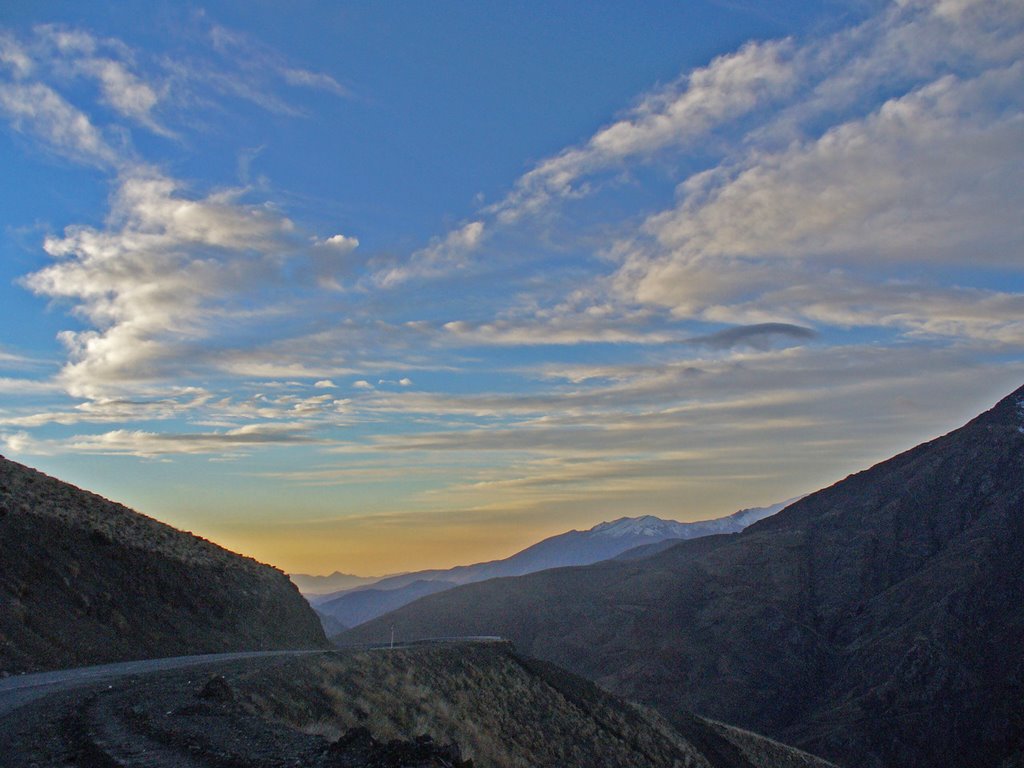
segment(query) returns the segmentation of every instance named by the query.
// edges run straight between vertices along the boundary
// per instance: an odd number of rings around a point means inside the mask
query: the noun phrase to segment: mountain
[[[337,571],[327,576],[320,576],[304,574],[289,574],[289,577],[303,595],[312,596],[339,592],[366,585],[372,584],[379,581],[381,577],[363,577],[342,573]]]
[[[125,507],[0,457],[0,673],[78,666],[129,659],[226,651],[324,647],[326,639],[315,614],[283,573],[144,516]]]
[[[1024,763],[1024,531],[1024,387],[961,428],[806,497],[738,534],[691,539],[645,559],[602,563],[474,584],[422,599],[341,636],[347,640],[379,639],[392,624],[398,636],[490,634],[511,638],[522,652],[558,663],[628,697],[654,706],[676,724],[686,710],[755,730],[846,765],[867,767],[1018,766]]]
[[[350,628],[395,609],[423,596],[446,590],[458,586],[452,582],[428,580],[419,580],[400,588],[389,590],[371,588],[351,591],[327,602],[318,604],[316,610],[325,626],[330,622],[337,622],[343,624],[345,628]]]
[[[767,507],[744,509],[722,518],[690,523],[683,523],[646,516],[601,523],[586,531],[573,530],[544,540],[505,559],[442,570],[419,571],[382,579],[371,585],[308,597],[328,628],[336,623],[353,627],[413,601],[430,592],[438,592],[455,586],[498,577],[517,576],[551,568],[590,564],[621,555],[635,549],[720,533],[736,532],[756,521],[776,513],[794,500]]]

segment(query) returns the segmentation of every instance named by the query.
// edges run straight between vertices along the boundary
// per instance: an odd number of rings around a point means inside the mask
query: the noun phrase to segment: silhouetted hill
[[[499,634],[513,639],[522,651],[568,667],[624,695],[654,705],[674,723],[688,710],[771,735],[847,766],[1010,766],[1024,761],[1024,523],[1024,387],[965,426],[809,496],[739,534],[688,541],[646,559],[556,570],[466,586],[421,600],[342,636],[347,639],[378,639],[392,623],[402,639],[424,634]]]
[[[144,516],[125,507],[0,457],[0,672],[48,669],[138,658],[225,651],[320,647],[327,642],[316,616],[283,573]]]

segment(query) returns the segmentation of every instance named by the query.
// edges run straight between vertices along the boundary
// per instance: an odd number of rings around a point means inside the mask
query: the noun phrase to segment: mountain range
[[[357,587],[372,584],[386,577],[364,577],[335,571],[334,573],[324,576],[295,573],[289,574],[289,577],[303,595],[308,597],[344,591]]]
[[[790,500],[772,506],[744,509],[723,518],[686,523],[660,519],[654,516],[628,517],[601,523],[585,531],[574,530],[545,539],[505,559],[446,569],[412,572],[384,578],[369,584],[325,594],[307,594],[329,633],[356,626],[409,603],[425,595],[447,590],[456,586],[494,578],[516,576],[553,568],[590,564],[634,552],[651,554],[653,547],[663,547],[679,541],[716,534],[737,532],[757,521],[774,514],[795,500]],[[301,576],[296,583],[316,584]]]
[[[432,635],[487,634],[510,638],[521,652],[557,663],[625,696],[652,705],[680,728],[688,711],[759,731],[847,766],[922,768],[1024,766],[1024,546],[1024,387],[961,428],[838,482],[735,534],[684,541],[651,556],[541,572],[466,585],[424,598],[344,634],[343,641],[381,640],[392,627],[401,639]]]

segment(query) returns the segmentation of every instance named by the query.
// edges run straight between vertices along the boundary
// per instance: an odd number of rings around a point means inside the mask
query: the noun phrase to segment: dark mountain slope
[[[1021,756],[1024,739],[1024,652],[1024,388],[957,431],[920,446],[814,494],[738,534],[689,541],[644,560],[559,570],[472,585],[424,599],[345,635],[352,638],[378,636],[386,623],[406,637],[423,632],[500,634],[512,638],[523,651],[559,663],[599,681],[619,693],[651,703],[671,718],[684,709],[760,731],[850,766],[993,766]]]
[[[128,659],[223,651],[315,647],[326,644],[316,616],[283,573],[134,512],[122,506],[0,457],[0,670],[8,672],[57,668]]]

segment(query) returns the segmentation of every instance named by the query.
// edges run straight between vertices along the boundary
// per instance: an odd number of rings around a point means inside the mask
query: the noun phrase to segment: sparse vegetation
[[[0,507],[8,511],[0,517],[0,672],[30,671],[136,658],[208,652],[320,646],[327,644],[316,616],[283,573],[144,516],[122,506],[0,457]]]
[[[237,691],[254,712],[308,732],[335,738],[353,728],[364,727],[378,740],[403,739],[426,733],[438,742],[456,742],[478,768],[527,768],[545,766],[713,768],[716,764],[651,710],[626,703],[587,681],[547,664],[517,656],[508,644],[460,644],[389,650],[350,651],[331,656],[295,660],[236,682]],[[806,755],[790,763],[750,762],[754,765],[827,766]],[[761,754],[779,756],[786,751],[783,746],[765,746]],[[707,724],[704,737],[716,740],[718,732]]]

